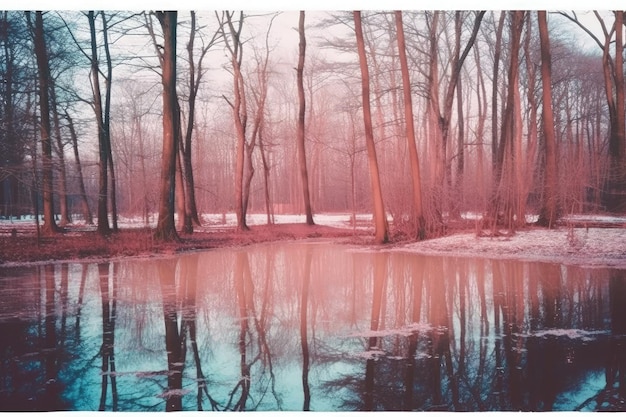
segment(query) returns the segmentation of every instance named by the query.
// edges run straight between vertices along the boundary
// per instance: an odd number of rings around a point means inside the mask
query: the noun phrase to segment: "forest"
[[[275,214],[306,213],[306,223],[313,224],[313,213],[362,213],[372,213],[376,243],[388,242],[391,232],[416,240],[444,235],[449,224],[472,213],[478,216],[477,228],[514,230],[526,227],[530,214],[537,225],[553,228],[565,214],[626,212],[626,151],[624,81],[623,12],[521,11],[390,11],[249,13],[242,11],[141,11],[0,11],[0,215],[4,219],[34,218],[42,235],[53,236],[73,221],[93,225],[103,237],[117,230],[119,217],[139,217],[147,225],[156,218],[155,238],[170,242],[200,226],[203,213],[236,213],[238,230],[247,230],[248,213],[264,213],[270,225]]]

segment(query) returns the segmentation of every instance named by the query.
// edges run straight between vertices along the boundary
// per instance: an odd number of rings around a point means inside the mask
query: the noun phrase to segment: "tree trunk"
[[[274,222],[273,207],[270,196],[270,184],[269,180],[270,172],[270,167],[267,155],[263,138],[263,128],[262,125],[259,129],[259,147],[263,168],[263,174],[264,182],[263,182],[266,211],[267,220],[267,224],[273,224]]]
[[[612,212],[619,213],[626,212],[626,137],[624,76],[623,57],[623,28],[624,24],[623,15],[623,11],[615,11],[615,67],[614,71],[615,103],[615,112],[614,123],[611,124],[611,130],[609,150],[610,158],[610,169],[608,185],[607,205],[607,209]]]
[[[502,220],[507,228],[514,230],[516,223],[525,219],[515,219],[515,214],[518,214],[519,198],[519,168],[517,164],[521,158],[519,152],[521,137],[521,114],[519,92],[519,55],[524,15],[524,11],[512,11],[512,18],[510,47],[511,55],[508,73],[508,79],[506,105],[502,123],[500,143],[498,150],[495,181],[498,185],[492,203],[491,216],[494,223]]]
[[[192,163],[192,142],[193,130],[195,119],[195,107],[197,94],[199,87],[199,83],[202,76],[201,67],[201,63],[204,56],[210,45],[203,49],[198,66],[199,73],[196,76],[196,66],[193,59],[193,52],[196,28],[196,16],[194,11],[191,11],[191,23],[190,36],[187,48],[189,60],[189,86],[190,88],[188,102],[188,117],[183,150],[183,160],[186,202],[191,216],[191,220],[197,225],[201,224],[199,219],[195,194],[195,186]]]
[[[90,225],[93,224],[93,217],[88,202],[84,182],[82,167],[78,150],[78,143],[77,134],[74,125],[73,120],[66,110],[64,116],[68,122],[68,125],[72,142],[74,157],[77,169],[77,173],[79,184],[79,190],[81,201],[83,217],[86,223]]]
[[[492,93],[492,147],[492,165],[493,171],[492,180],[495,187],[497,179],[497,172],[499,171],[498,156],[499,142],[498,138],[499,134],[498,127],[498,94],[499,84],[498,86],[500,57],[501,53],[502,35],[506,13],[505,11],[501,11],[496,33],[494,52],[493,72]]]
[[[52,151],[50,111],[49,106],[49,92],[50,85],[49,81],[50,73],[48,62],[47,51],[44,34],[44,28],[42,12],[38,10],[35,15],[34,44],[38,70],[39,92],[41,120],[41,139],[43,172],[42,176],[43,198],[43,206],[44,222],[42,230],[43,234],[50,235],[60,231],[56,223],[54,216]]]
[[[305,112],[306,106],[303,81],[303,73],[305,57],[306,42],[304,26],[305,16],[305,11],[300,11],[299,20],[299,55],[297,69],[297,81],[299,108],[298,109],[297,135],[297,148],[303,196],[307,225],[314,225],[311,203],[309,192],[309,185],[307,165],[305,149]]]
[[[406,134],[408,146],[411,170],[413,205],[413,220],[416,228],[414,237],[419,240],[425,239],[426,235],[426,225],[423,207],[421,185],[421,179],[418,154],[416,145],[411,88],[406,52],[406,48],[401,11],[395,11],[395,16],[398,47],[401,69],[403,88],[404,107],[406,128]]]
[[[438,157],[442,159],[438,162],[435,181],[436,197],[436,210],[442,222],[443,210],[449,209],[448,204],[449,199],[448,186],[451,182],[451,165],[448,159],[448,141],[450,134],[450,126],[455,92],[464,62],[474,43],[485,11],[477,12],[474,22],[474,26],[469,40],[461,53],[461,12],[457,11],[455,15],[455,45],[452,55],[450,79],[445,93],[443,105],[443,114],[441,111],[438,97],[432,97],[433,93],[439,94],[439,89],[436,85],[438,77],[434,73],[438,71],[437,58],[439,43],[439,38],[437,31],[438,11],[434,14],[430,37],[430,55],[431,65],[430,69],[431,105],[430,110],[434,112],[433,116],[437,118],[436,126],[439,130],[437,140],[439,140]]]
[[[60,226],[63,227],[72,222],[71,221],[68,205],[67,175],[65,159],[64,146],[62,138],[58,105],[56,95],[56,87],[53,80],[50,87],[50,95],[54,126],[54,130],[56,141],[56,151],[58,159],[57,172],[58,170],[58,181],[60,217]]]
[[[106,235],[110,233],[108,215],[108,144],[106,139],[102,100],[100,85],[97,44],[94,12],[90,11],[87,16],[89,23],[91,39],[91,66],[92,88],[94,103],[94,109],[98,131],[99,159],[99,186],[97,210],[97,230],[100,235]]]
[[[155,12],[162,28],[164,40],[162,60],[163,108],[163,147],[161,164],[160,187],[159,214],[155,235],[156,239],[165,241],[178,240],[174,219],[175,205],[175,183],[176,161],[178,146],[178,134],[176,120],[177,105],[176,86],[176,36],[177,14],[176,10],[166,12]]]
[[[107,75],[105,79],[105,97],[103,119],[104,117],[104,138],[106,142],[107,156],[111,184],[110,185],[110,192],[112,219],[113,230],[117,233],[118,229],[117,219],[116,180],[112,151],[110,123],[110,118],[112,82],[112,64],[108,39],[108,32],[106,16],[104,12],[100,12],[102,21],[103,38],[103,42],[106,60]]]
[[[369,72],[367,64],[361,21],[361,15],[360,11],[354,11],[353,16],[354,20],[361,73],[362,97],[363,114],[365,129],[365,136],[370,172],[370,177],[372,192],[372,197],[374,206],[375,242],[380,244],[388,242],[388,228],[382,193],[381,185],[372,125],[370,104],[369,81]]]
[[[541,67],[543,110],[542,114],[545,143],[545,171],[543,185],[543,201],[538,223],[549,228],[555,227],[558,216],[557,194],[558,188],[558,181],[555,131],[552,104],[551,56],[549,35],[546,15],[545,11],[537,11],[541,50]]]
[[[224,32],[225,43],[229,50],[233,72],[233,81],[234,103],[231,104],[235,125],[237,140],[236,145],[235,178],[234,193],[235,191],[235,211],[237,219],[237,228],[242,231],[250,230],[246,222],[246,209],[244,206],[244,180],[245,158],[247,115],[243,77],[241,71],[242,48],[243,46],[240,37],[243,26],[244,13],[240,11],[240,17],[237,30],[234,25],[231,12],[225,12],[226,22],[220,22],[223,25],[227,24],[229,29],[229,36],[232,41],[232,46]]]

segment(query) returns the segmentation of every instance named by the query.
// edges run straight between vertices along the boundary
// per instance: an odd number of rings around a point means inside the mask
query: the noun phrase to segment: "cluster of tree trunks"
[[[470,169],[476,176],[472,183],[484,188],[483,221],[494,229],[504,226],[512,230],[525,226],[530,198],[538,199],[539,225],[554,227],[567,208],[558,184],[581,157],[569,147],[562,149],[559,129],[565,128],[568,140],[584,141],[578,121],[573,123],[571,90],[564,93],[553,79],[551,43],[547,12],[506,11],[488,14],[484,11],[423,12],[424,29],[405,26],[402,12],[376,14],[352,12],[359,63],[364,144],[358,146],[357,116],[350,114],[352,149],[344,151],[350,163],[352,206],[356,207],[356,154],[366,151],[376,239],[380,244],[389,240],[388,213],[399,226],[405,216],[409,219],[411,239],[422,239],[444,233],[448,219],[460,219]],[[271,162],[268,137],[267,103],[271,70],[269,36],[273,17],[267,29],[264,54],[252,47],[252,71],[244,63],[244,12],[215,12],[218,27],[206,43],[194,12],[190,12],[185,102],[177,90],[176,32],[179,24],[177,12],[155,12],[132,15],[91,11],[83,13],[89,27],[89,46],[75,38],[71,25],[60,18],[90,67],[91,98],[75,100],[87,102],[94,110],[98,142],[97,230],[102,236],[117,230],[116,176],[114,166],[111,119],[113,60],[110,47],[110,27],[141,15],[158,57],[162,88],[162,141],[156,239],[179,240],[178,232],[191,233],[199,223],[192,153],[197,101],[204,73],[203,61],[212,45],[222,41],[229,55],[233,94],[224,98],[232,110],[235,141],[233,204],[239,230],[246,230],[257,152],[263,166],[263,185],[268,224],[272,221],[273,207],[270,190]],[[58,233],[71,219],[65,146],[71,142],[78,180],[81,211],[88,224],[92,219],[78,149],[79,138],[68,105],[61,96],[64,87],[59,84],[42,12],[25,13],[36,64],[39,119],[34,121],[41,150],[31,150],[33,193],[42,192],[44,234]],[[576,13],[555,13],[556,18],[566,18],[584,30],[602,51],[602,79],[608,115],[607,163],[590,160],[598,184],[586,184],[602,190],[601,205],[613,213],[626,211],[626,136],[623,52],[624,11],[615,11],[612,27],[595,11],[604,38],[599,38],[580,22]],[[19,166],[25,164],[26,154],[16,138],[29,134],[19,131],[15,85],[19,76],[16,45],[11,43],[12,17],[5,11],[0,18],[0,37],[4,77],[1,144],[8,157],[2,163],[2,215],[9,214],[20,184]],[[313,224],[313,205],[323,186],[315,175],[309,178],[309,163],[319,172],[320,147],[307,157],[306,142],[319,134],[313,103],[313,79],[308,80],[309,98],[305,93],[305,13],[300,11],[298,25],[299,44],[296,71],[297,107],[295,122],[295,171],[307,224]],[[388,192],[393,176],[384,173],[390,158],[379,148],[389,135],[381,96],[392,95],[396,133],[406,146],[411,192],[406,198],[408,209],[388,208],[382,198],[392,194],[394,204],[406,197]],[[484,77],[478,40],[482,30],[495,36],[489,42],[493,52],[491,77]],[[485,168],[484,155],[488,95],[485,78],[491,78],[491,173]],[[477,86],[472,91],[466,85],[466,63],[473,48]],[[474,127],[467,120],[473,92],[478,106],[478,123]],[[374,30],[385,29],[390,57],[384,56]],[[424,107],[423,126],[416,125],[415,103],[420,98]],[[468,166],[470,147],[476,146],[477,167]],[[27,109],[36,120],[35,100],[27,95]],[[415,130],[425,131],[422,151]],[[72,141],[63,141],[62,124],[66,126]],[[388,63],[393,66],[387,81],[382,77]],[[598,137],[602,129],[600,120],[593,126]],[[39,197],[31,198],[38,214]],[[61,215],[58,224],[54,213],[57,205]],[[420,158],[429,164],[426,176]],[[418,80],[410,71],[419,71],[423,77]],[[476,144],[468,138],[475,128]],[[152,18],[158,19],[159,30],[155,31]],[[416,64],[416,54],[428,59]],[[408,27],[414,39],[404,37]],[[352,40],[343,47],[354,50]],[[447,51],[442,51],[442,39],[446,40]],[[588,143],[601,150],[602,144]],[[567,163],[560,162],[566,152]],[[389,83],[388,93],[382,81]]]

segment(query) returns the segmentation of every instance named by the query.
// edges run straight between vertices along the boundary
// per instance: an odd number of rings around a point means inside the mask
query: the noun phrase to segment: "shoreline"
[[[456,229],[446,236],[416,242],[404,240],[400,237],[388,244],[374,246],[372,232],[367,228],[318,224],[311,226],[301,223],[280,223],[271,225],[252,225],[250,231],[242,232],[231,226],[201,226],[191,235],[181,235],[181,242],[157,242],[152,237],[153,230],[148,228],[123,228],[105,238],[81,225],[71,225],[63,235],[52,237],[42,237],[39,245],[32,229],[22,228],[17,237],[5,233],[0,236],[0,269],[68,262],[100,262],[133,258],[149,258],[230,247],[243,247],[254,244],[322,238],[340,244],[352,245],[362,250],[401,252],[432,256],[473,257],[488,259],[501,259],[531,262],[547,262],[591,268],[626,269],[626,229],[622,227],[601,227],[571,228],[563,227],[551,230],[533,227],[520,230],[511,235],[477,236],[475,230],[469,227]]]

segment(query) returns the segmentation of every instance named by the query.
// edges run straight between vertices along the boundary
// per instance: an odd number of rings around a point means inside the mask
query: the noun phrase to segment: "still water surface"
[[[553,264],[446,257],[428,257],[398,252],[366,252],[323,242],[269,244],[188,254],[170,258],[70,264],[0,269],[0,409],[5,410],[105,410],[134,411],[191,410],[582,410],[595,408],[597,396],[626,357],[622,344],[626,321],[626,277],[623,271],[579,268]],[[623,372],[614,383],[624,387]]]

